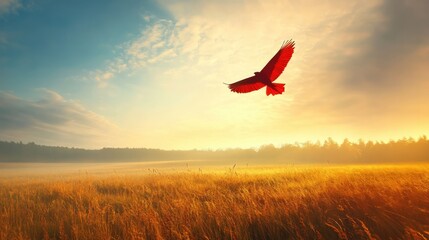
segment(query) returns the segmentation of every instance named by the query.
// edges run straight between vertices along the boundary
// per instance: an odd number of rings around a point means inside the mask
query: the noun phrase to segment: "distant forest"
[[[58,162],[133,162],[158,161],[185,160],[205,160],[209,162],[224,163],[228,162],[260,164],[293,164],[316,163],[354,164],[365,163],[389,163],[412,162],[429,162],[429,141],[425,135],[417,140],[410,138],[406,138],[395,141],[383,142],[364,141],[352,142],[346,139],[342,143],[338,143],[329,138],[323,144],[319,142],[315,143],[308,142],[301,144],[288,144],[278,147],[271,145],[264,145],[257,149],[234,149],[212,150],[168,150],[137,148],[106,148],[95,150],[82,149],[78,148],[60,147],[38,145],[34,143],[28,143],[0,141],[0,162],[45,162],[49,163]]]

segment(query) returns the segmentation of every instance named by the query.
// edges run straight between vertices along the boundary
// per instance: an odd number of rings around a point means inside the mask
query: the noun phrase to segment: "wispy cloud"
[[[98,87],[103,88],[107,87],[109,83],[109,80],[113,79],[116,75],[125,72],[131,72],[147,67],[152,64],[168,59],[172,59],[178,55],[171,40],[176,31],[176,25],[172,20],[160,19],[152,15],[146,15],[142,18],[147,22],[147,26],[138,34],[138,36],[129,41],[124,43],[119,46],[120,51],[117,58],[108,60],[105,68],[92,71],[87,78],[95,80]]]
[[[108,82],[114,75],[115,74],[111,71],[107,70],[105,71],[97,70],[92,73],[91,77],[93,77],[97,83],[97,85],[99,88],[103,88],[107,87],[108,83]]]
[[[56,92],[48,89],[38,89],[42,96],[39,100],[28,100],[7,92],[0,92],[0,134],[3,140],[18,140],[34,141],[40,143],[56,145],[60,144],[70,146],[86,146],[89,142],[93,146],[103,146],[110,145],[109,140],[117,134],[118,129],[115,125],[105,118],[87,109],[82,105],[75,101],[66,99]]]

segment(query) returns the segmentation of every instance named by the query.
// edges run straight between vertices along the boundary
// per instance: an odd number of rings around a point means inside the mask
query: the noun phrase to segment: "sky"
[[[381,141],[410,137],[418,138],[429,133],[429,32],[429,2],[424,0],[325,1],[295,0],[180,1],[166,0],[83,1],[47,0],[0,0],[0,140],[30,142],[48,145],[88,148],[115,147],[137,147],[171,149],[199,149],[254,148],[266,144],[276,145],[323,141],[330,137],[340,142],[345,138],[355,142],[359,139]],[[223,83],[231,83],[251,76],[262,68],[279,49],[283,40],[295,40],[295,52],[284,72],[275,82],[286,83],[284,94],[266,97],[264,90],[243,94],[232,93]]]

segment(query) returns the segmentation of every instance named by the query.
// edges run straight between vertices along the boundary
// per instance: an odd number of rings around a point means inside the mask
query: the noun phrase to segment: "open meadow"
[[[190,168],[174,169],[163,169],[145,168],[136,164],[125,167],[112,166],[104,168],[94,165],[74,168],[65,173],[43,165],[38,166],[46,171],[39,174],[16,170],[8,172],[7,164],[3,164],[0,177],[0,239],[179,239],[429,239],[429,165],[299,166],[255,168],[243,166],[207,169]]]

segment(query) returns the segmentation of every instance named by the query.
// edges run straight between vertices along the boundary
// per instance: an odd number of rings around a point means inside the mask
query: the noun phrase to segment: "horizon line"
[[[173,151],[215,151],[238,150],[258,150],[264,147],[271,146],[275,148],[280,148],[284,146],[297,146],[301,147],[305,144],[321,145],[322,146],[327,142],[336,143],[334,144],[340,145],[347,141],[352,144],[356,144],[362,142],[366,144],[372,142],[375,144],[385,144],[391,142],[397,142],[403,140],[410,140],[414,141],[424,139],[422,140],[427,140],[426,134],[421,134],[418,138],[414,137],[405,137],[394,139],[389,139],[388,141],[371,139],[367,140],[360,138],[356,141],[352,141],[348,138],[344,138],[341,142],[335,141],[331,136],[323,140],[319,140],[313,141],[309,140],[302,142],[289,143],[285,143],[278,145],[271,143],[266,144],[262,144],[257,147],[249,147],[245,148],[239,147],[215,148],[217,149],[203,148],[181,149],[168,149],[145,147],[117,147],[107,146],[99,148],[89,148],[70,146],[40,144],[33,141],[24,142],[21,140],[17,141],[0,139],[0,142],[22,144],[29,145],[33,144],[38,146],[47,147],[55,147],[72,149],[87,150],[92,150],[115,149],[145,149],[150,150]]]

